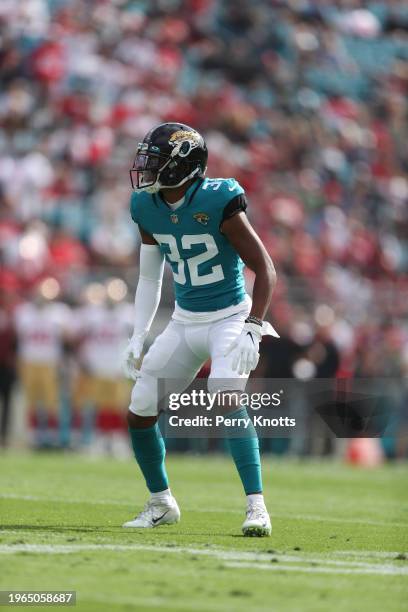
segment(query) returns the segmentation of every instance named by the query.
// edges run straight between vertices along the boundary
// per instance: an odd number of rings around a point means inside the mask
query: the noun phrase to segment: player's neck
[[[161,193],[164,199],[170,204],[175,203],[182,199],[187,191],[191,185],[194,179],[192,179],[179,187],[167,189],[161,189]]]

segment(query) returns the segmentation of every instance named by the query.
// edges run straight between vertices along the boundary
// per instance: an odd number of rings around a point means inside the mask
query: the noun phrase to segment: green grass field
[[[406,467],[401,465],[364,471],[332,463],[273,461],[264,461],[264,475],[266,495],[273,522],[273,537],[264,539],[242,538],[240,529],[243,518],[243,501],[238,479],[227,458],[169,457],[168,465],[173,491],[183,512],[180,525],[141,532],[121,529],[121,524],[133,516],[146,500],[144,487],[134,463],[109,460],[92,460],[70,455],[24,455],[8,454],[0,457],[0,590],[76,590],[78,610],[193,610],[221,612],[257,610],[296,611],[394,611],[406,609],[408,595],[408,531],[408,493]]]

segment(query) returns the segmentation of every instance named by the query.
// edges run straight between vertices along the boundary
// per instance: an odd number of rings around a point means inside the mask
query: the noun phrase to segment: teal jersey
[[[203,312],[219,310],[240,303],[246,295],[243,273],[244,264],[238,254],[220,230],[226,206],[233,200],[242,200],[244,191],[235,179],[205,179],[195,180],[186,193],[183,204],[173,212],[159,194],[151,194],[144,192],[133,192],[131,199],[131,216],[136,223],[156,240],[172,268],[174,281],[176,302],[183,309],[194,312]]]

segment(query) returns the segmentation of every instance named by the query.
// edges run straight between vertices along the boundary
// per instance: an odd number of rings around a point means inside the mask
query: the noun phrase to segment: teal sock
[[[136,460],[145,478],[147,487],[151,493],[156,493],[164,490],[168,488],[169,484],[164,462],[165,458],[165,445],[158,425],[157,423],[151,427],[143,429],[137,429],[129,428],[130,435],[133,449]]]
[[[259,442],[255,428],[251,422],[247,430],[243,426],[225,427],[227,435],[227,444],[232,457],[236,466],[245,491],[246,495],[262,492],[262,481]],[[248,414],[246,408],[240,408],[227,415],[228,418],[248,418]]]

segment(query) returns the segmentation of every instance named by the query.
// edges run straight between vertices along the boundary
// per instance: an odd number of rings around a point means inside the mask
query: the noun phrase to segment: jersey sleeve
[[[240,212],[246,212],[247,206],[247,200],[245,194],[240,194],[235,196],[232,200],[230,200],[224,208],[223,211],[221,223],[228,219],[232,217],[236,214]]]
[[[225,180],[224,199],[225,204],[223,208],[220,226],[221,226],[223,222],[240,212],[246,212],[247,206],[247,200],[243,187],[233,178]]]

